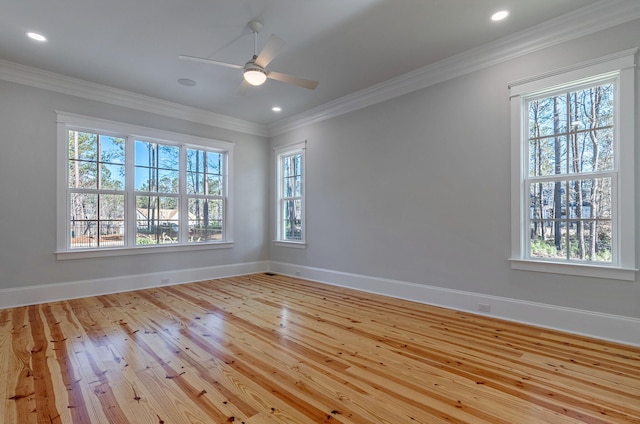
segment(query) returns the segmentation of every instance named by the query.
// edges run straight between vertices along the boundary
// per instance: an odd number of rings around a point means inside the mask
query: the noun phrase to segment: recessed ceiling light
[[[34,32],[27,32],[26,35],[33,40],[41,42],[43,42],[47,41],[47,38],[41,34]]]
[[[193,80],[186,78],[180,78],[182,79],[178,79],[178,83],[184,86],[189,86],[189,87],[197,85],[195,84],[197,83]]]
[[[278,106],[274,106],[273,108],[272,106],[272,111],[275,112],[281,112],[282,110],[282,108]]]
[[[504,19],[509,15],[509,11],[505,10],[502,10],[495,13],[491,16],[491,19],[494,21],[500,21]]]

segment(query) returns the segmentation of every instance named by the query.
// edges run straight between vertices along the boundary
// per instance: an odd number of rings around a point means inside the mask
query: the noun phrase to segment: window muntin
[[[299,243],[305,242],[304,225],[304,175],[305,151],[304,144],[300,144],[277,151],[278,186],[277,231],[277,237],[278,241]]]
[[[539,259],[612,263],[616,254],[616,246],[613,239],[612,187],[617,179],[614,136],[615,108],[615,81],[607,80],[576,89],[568,89],[552,94],[526,99],[527,122],[528,174],[524,185],[529,188],[529,232],[528,257]]]
[[[230,244],[229,221],[229,158],[232,146],[228,143],[171,133],[89,118],[59,113],[59,157],[66,159],[66,164],[58,180],[64,183],[64,206],[59,209],[59,230],[58,253],[135,248],[164,245],[185,245]],[[140,133],[148,130],[150,137],[128,135],[134,132]],[[187,180],[196,181],[196,186],[188,186]],[[90,129],[94,123],[96,128],[108,128],[99,130]],[[154,134],[159,134],[164,140],[156,139]],[[194,142],[203,142],[201,147]],[[175,141],[163,141],[170,138]]]

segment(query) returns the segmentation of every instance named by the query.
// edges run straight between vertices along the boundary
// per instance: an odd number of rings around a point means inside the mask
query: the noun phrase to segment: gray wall
[[[508,259],[510,252],[510,133],[509,82],[603,56],[640,45],[640,21],[634,21],[599,33],[558,45],[369,107],[272,138],[272,147],[307,140],[307,249],[296,249],[271,246],[271,260],[279,262],[390,279],[625,316],[640,318],[640,283],[510,270]]]
[[[508,82],[640,45],[640,21],[636,21],[515,59],[373,106],[278,136],[269,143],[266,139],[1,81],[0,92],[0,289],[268,260],[404,281],[640,318],[640,287],[639,283],[555,275],[511,270],[507,259],[510,251],[509,120]],[[58,261],[55,256],[55,183],[56,109],[154,128],[235,142],[235,245],[232,249]],[[274,172],[271,148],[307,139],[307,249],[290,249],[273,246],[273,186],[268,190]]]
[[[268,260],[267,224],[268,184],[267,180],[269,151],[267,139],[110,105],[7,82],[0,80],[0,238],[0,289],[104,278]],[[56,238],[56,117],[55,110],[79,114],[197,136],[234,142],[235,194],[234,205],[234,248],[226,249],[57,261],[55,256]]]

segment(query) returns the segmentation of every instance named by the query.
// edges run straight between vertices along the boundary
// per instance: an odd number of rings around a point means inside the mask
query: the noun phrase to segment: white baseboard
[[[640,347],[640,319],[552,305],[449,289],[414,283],[340,272],[324,269],[296,265],[272,261],[270,271],[324,283],[388,296],[493,317],[596,338]],[[478,304],[490,305],[490,313],[478,312]]]
[[[84,297],[207,280],[270,271],[324,283],[457,310],[563,331],[636,346],[640,346],[640,319],[552,305],[449,289],[408,282],[393,280],[271,261],[261,261],[200,268],[79,281],[5,289],[0,289],[0,309]],[[483,313],[478,311],[478,304],[490,305],[491,313]]]
[[[263,261],[181,270],[160,272],[80,281],[39,285],[7,289],[0,289],[0,309],[76,298],[131,291],[140,289],[171,285],[263,272],[269,271],[269,261]]]

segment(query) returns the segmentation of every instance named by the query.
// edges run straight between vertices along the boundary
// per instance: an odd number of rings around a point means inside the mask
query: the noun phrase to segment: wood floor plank
[[[459,312],[279,275],[257,274],[0,310],[0,422],[8,424],[50,423],[139,423],[146,424],[229,423],[351,423],[572,424],[640,424],[640,348]]]

